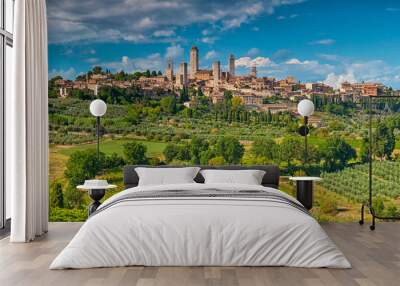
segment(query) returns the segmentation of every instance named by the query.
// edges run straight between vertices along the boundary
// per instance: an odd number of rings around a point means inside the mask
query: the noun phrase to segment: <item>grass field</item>
[[[112,153],[116,153],[121,156],[123,155],[123,145],[127,143],[135,141],[143,143],[147,148],[147,155],[152,157],[156,157],[161,155],[167,143],[161,142],[155,142],[142,140],[128,139],[104,139],[100,141],[100,151],[110,156]],[[85,144],[81,144],[72,146],[66,146],[58,145],[54,148],[58,148],[60,154],[64,155],[69,156],[74,152],[78,150],[82,150],[95,149],[96,147],[96,143],[89,143]]]

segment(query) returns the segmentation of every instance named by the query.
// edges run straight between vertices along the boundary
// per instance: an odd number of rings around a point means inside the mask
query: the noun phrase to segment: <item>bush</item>
[[[152,157],[148,159],[148,163],[149,165],[154,166],[164,165],[165,163],[160,160],[160,159],[156,157]]]
[[[96,150],[90,149],[91,150],[77,151],[72,153],[66,165],[66,169],[64,173],[69,182],[70,187],[74,188],[78,185],[84,183],[85,180],[94,178],[97,173],[103,168],[101,162],[104,162],[105,158],[104,154],[100,152],[100,162],[98,159]]]
[[[326,199],[322,199],[320,202],[320,209],[322,213],[331,215],[335,215],[338,213],[338,209],[337,202],[334,200],[330,198]]]
[[[208,161],[208,165],[213,166],[218,166],[225,165],[226,163],[223,157],[222,156],[218,156],[213,158]]]
[[[50,187],[49,199],[50,203],[50,207],[55,208],[53,207],[63,208],[64,206],[64,199],[61,182],[57,181],[54,181]]]
[[[162,141],[167,142],[171,141],[172,138],[171,135],[165,135],[162,137]]]
[[[251,151],[255,156],[259,157],[263,157],[270,160],[274,159],[275,153],[277,150],[276,145],[277,145],[274,140],[267,138],[258,138],[260,139],[256,139],[252,145]]]
[[[172,161],[177,158],[177,156],[180,150],[179,146],[178,146],[174,144],[168,144],[164,149],[163,154],[167,163],[171,162]]]
[[[87,210],[82,208],[80,209],[73,209],[55,208],[51,208],[49,214],[49,221],[54,222],[82,222],[86,220],[87,218]]]
[[[241,160],[243,156],[244,152],[244,148],[242,144],[235,138],[231,137],[222,137],[220,138],[219,138],[216,144],[216,155],[222,156],[227,163],[232,164],[238,164]]]
[[[103,167],[106,169],[113,169],[123,167],[125,164],[125,162],[123,158],[116,153],[111,154],[113,155],[108,156],[105,158],[105,162],[103,163]]]
[[[68,185],[64,195],[65,201],[64,203],[65,207],[70,209],[77,208],[82,208],[83,206],[83,197],[84,193],[83,191],[79,191],[75,186]]]
[[[142,164],[146,164],[148,163],[148,159],[146,156],[147,148],[144,144],[137,142],[130,142],[132,143],[127,143],[123,145],[123,151],[125,158],[126,163],[135,165]]]

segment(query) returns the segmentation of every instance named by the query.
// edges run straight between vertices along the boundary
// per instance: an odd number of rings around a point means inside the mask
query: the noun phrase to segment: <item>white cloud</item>
[[[295,58],[293,58],[291,59],[286,61],[285,63],[290,65],[301,64],[301,61]]]
[[[221,31],[237,28],[244,24],[252,21],[261,14],[272,14],[278,7],[300,3],[305,0],[221,0],[217,1],[179,0],[112,0],[88,0],[84,1],[78,0],[70,0],[66,1],[48,1],[47,8],[48,13],[49,43],[72,43],[84,40],[89,43],[96,42],[110,42],[123,41],[141,42],[164,41],[163,36],[156,32],[164,29],[175,30],[195,24],[204,24],[216,27]]]
[[[349,71],[347,73],[336,75],[338,74],[332,73],[328,74],[326,78],[323,82],[328,85],[334,88],[338,89],[343,82],[355,83],[357,81],[353,73]]]
[[[222,29],[225,30],[236,28],[240,27],[241,25],[250,21],[252,16],[255,16],[263,12],[264,8],[263,4],[260,2],[256,2],[258,3],[249,4],[241,9],[239,9],[241,15],[222,21],[223,26]]]
[[[153,33],[154,36],[157,37],[168,37],[173,36],[175,35],[175,31],[174,30],[170,30],[166,29],[167,30],[158,30]]]
[[[257,57],[252,59],[251,57],[241,57],[235,61],[235,65],[238,67],[244,67],[249,68],[254,66],[261,67],[265,67],[272,64],[272,61],[267,57]]]
[[[184,49],[178,44],[179,45],[173,45],[167,48],[166,51],[165,57],[168,58],[177,59],[182,57],[184,53]]]
[[[136,26],[142,29],[145,29],[153,27],[156,24],[148,17],[143,17],[145,18],[141,18],[135,25],[138,25]]]
[[[286,61],[285,64],[290,65],[297,65],[312,66],[316,67],[317,66],[321,64],[317,61],[313,60],[308,60],[300,61],[300,60],[296,58],[293,58]]]
[[[100,61],[99,58],[88,58],[83,61],[90,63],[91,64],[99,63],[98,62]]]
[[[218,55],[218,53],[214,50],[210,50],[212,51],[208,51],[205,56],[205,59],[208,60],[216,58]]]
[[[145,36],[141,34],[136,34],[138,35],[130,35],[122,36],[122,39],[126,41],[138,43],[141,42],[146,42],[147,39],[146,36]]]
[[[382,83],[386,85],[391,85],[397,81],[398,76],[400,72],[400,66],[390,66],[381,60],[371,60],[362,62],[358,61],[346,63],[344,63],[340,70],[334,73],[328,74],[324,82],[332,86],[337,87],[344,81],[355,82],[359,82],[363,81],[368,82],[378,82]]]
[[[336,41],[333,39],[329,39],[329,38],[327,39],[322,39],[310,42],[309,44],[312,45],[333,45]]]
[[[242,15],[242,16],[223,21],[223,29],[226,30],[236,28],[241,26],[241,24],[245,23],[248,19],[249,18],[245,15]]]
[[[273,57],[274,60],[261,56],[254,58],[248,56],[242,57],[236,60],[236,65],[238,68],[238,73],[247,73],[249,68],[253,66],[257,66],[259,76],[272,76],[278,78],[283,78],[291,74],[303,82],[309,81],[318,82],[323,82],[335,88],[339,87],[344,81],[353,82],[378,82],[396,88],[400,88],[400,66],[389,65],[385,62],[381,60],[377,60],[361,61],[344,57],[339,55],[327,54],[318,55],[318,57],[329,61],[329,63],[319,61],[315,59],[300,59],[292,56],[285,58],[287,54],[285,50],[284,57]]]
[[[148,69],[151,70],[161,70],[164,66],[164,60],[159,53],[155,53],[143,58],[132,58],[132,59],[127,56],[123,56],[120,61],[109,62],[101,65],[105,67],[111,69],[115,71],[119,71],[123,70],[123,71],[131,73],[137,71],[144,71]]]
[[[334,71],[334,66],[333,66],[329,64],[322,64],[315,60],[306,60],[302,61],[296,58],[291,58],[283,63],[283,66],[281,63],[281,69],[286,70],[289,72],[300,73],[311,74],[314,76],[325,76],[329,73]]]
[[[58,70],[54,69],[49,72],[49,78],[52,78],[56,76],[60,76],[64,79],[75,79],[77,75],[77,74],[76,70],[72,67],[68,68],[70,69],[65,70],[61,69],[62,70]]]
[[[203,37],[199,40],[202,42],[208,44],[214,44],[217,39],[217,37]]]
[[[252,57],[258,55],[260,52],[261,51],[257,48],[252,48],[248,50],[246,54],[247,56]]]
[[[295,58],[287,57],[289,51],[283,50],[278,54],[282,54],[282,56],[273,57],[277,60],[276,61],[272,61],[265,67],[260,67],[258,70],[258,74],[261,76],[272,76],[278,78],[283,78],[289,75],[292,75],[299,79],[303,81],[320,81],[324,79],[328,74],[335,71],[335,66],[329,64],[321,63],[315,60],[302,60]]]

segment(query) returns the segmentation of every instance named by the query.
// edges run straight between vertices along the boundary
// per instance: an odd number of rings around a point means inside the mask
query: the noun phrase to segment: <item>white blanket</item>
[[[106,267],[135,265],[158,266],[278,266],[351,268],[350,264],[341,252],[330,239],[314,218],[290,205],[256,198],[240,198],[187,197],[183,198],[158,198],[122,201],[107,208],[88,219],[68,245],[51,264],[50,269]],[[202,190],[212,188],[223,190],[262,190],[294,199],[278,190],[261,186],[230,184],[195,184],[190,184],[138,187],[126,190],[115,195],[102,204],[100,208],[130,192],[174,190]]]

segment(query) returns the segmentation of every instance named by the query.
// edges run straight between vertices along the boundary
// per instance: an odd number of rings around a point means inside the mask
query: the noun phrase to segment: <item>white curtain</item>
[[[7,110],[6,115],[6,185],[11,191],[11,231],[10,242],[28,242],[48,231],[48,226],[48,88],[47,35],[46,6],[45,0],[17,0],[15,4],[14,59],[13,82],[13,93],[11,97],[6,99]]]

